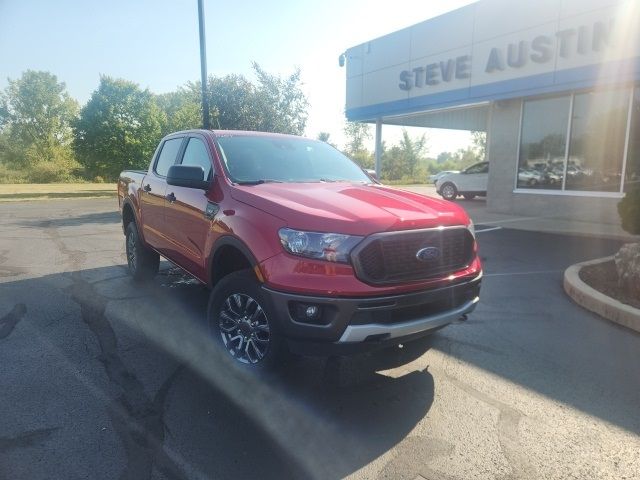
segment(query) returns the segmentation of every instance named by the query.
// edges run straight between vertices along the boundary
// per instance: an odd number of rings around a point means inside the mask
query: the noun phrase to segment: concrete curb
[[[582,267],[606,262],[612,260],[612,256],[602,258],[576,264],[571,266],[565,270],[564,277],[564,289],[568,296],[572,298],[579,305],[597,314],[606,319],[636,331],[640,333],[640,310],[628,305],[622,303],[617,300],[605,295],[589,286],[580,279],[579,274]]]

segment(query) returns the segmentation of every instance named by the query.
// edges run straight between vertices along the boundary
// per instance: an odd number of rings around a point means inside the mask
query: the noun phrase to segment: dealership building
[[[487,132],[487,158],[490,167],[486,201],[489,211],[524,215],[561,216],[588,221],[619,222],[616,206],[627,190],[640,183],[640,0],[482,0],[462,8],[348,49],[343,58],[346,62],[346,114],[349,121],[376,123],[376,156],[378,168],[383,125],[396,125],[481,131]]]

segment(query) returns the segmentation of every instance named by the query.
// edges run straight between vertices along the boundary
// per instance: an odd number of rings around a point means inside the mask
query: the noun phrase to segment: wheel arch
[[[226,235],[217,239],[212,248],[208,261],[207,270],[209,274],[209,286],[213,287],[225,276],[236,271],[249,269],[255,273],[258,262],[248,246],[241,240],[236,237],[230,235]]]
[[[135,211],[130,200],[125,199],[123,203],[122,212],[122,223],[123,231],[125,231],[129,223],[133,221],[137,224],[135,213]]]

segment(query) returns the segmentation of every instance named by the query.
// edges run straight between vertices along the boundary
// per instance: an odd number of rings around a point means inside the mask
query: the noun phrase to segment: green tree
[[[10,168],[24,171],[30,180],[41,182],[61,181],[71,176],[78,168],[71,146],[72,138],[71,125],[78,113],[78,103],[67,93],[65,84],[58,81],[56,76],[48,72],[28,70],[17,80],[9,79],[7,88],[0,96],[0,161]]]
[[[471,136],[472,134],[472,142],[473,148],[479,161],[484,161],[486,154],[486,132],[482,131],[472,131]]]
[[[343,153],[350,157],[354,161],[359,164],[362,168],[371,169],[375,168],[375,155],[365,147],[365,141],[371,137],[370,127],[367,123],[351,122],[347,122],[344,128],[344,132],[347,140]]]
[[[172,132],[184,130],[201,128],[202,124],[201,105],[199,93],[187,87],[180,87],[176,91],[170,92],[164,94],[156,95],[156,102],[165,115],[165,121],[162,126],[162,134],[165,135]]]
[[[304,134],[306,123],[308,116],[307,110],[309,105],[308,101],[301,88],[301,73],[298,68],[290,75],[284,78],[267,73],[254,61],[253,68],[258,81],[257,91],[256,89],[257,103],[256,107],[262,112],[260,130],[271,132],[300,135]]]
[[[320,132],[319,132],[317,136],[317,140],[322,141],[334,147],[335,148],[337,148],[336,144],[330,141],[330,133],[322,131]]]
[[[326,143],[329,143],[330,135],[330,133],[322,131],[318,133],[317,138],[320,141],[322,141]]]
[[[89,101],[82,109],[79,118],[74,127],[74,146],[78,159],[90,176],[98,176],[110,180],[116,179],[120,171],[127,168],[146,168],[151,158],[155,148],[162,135],[162,127],[166,122],[166,116],[157,105],[153,96],[148,90],[141,90],[137,84],[125,80],[102,76],[98,87],[93,93]]]
[[[242,75],[233,74],[222,77],[210,76],[208,82],[209,101],[211,109],[211,122],[213,126],[223,129],[253,130],[300,135],[304,133],[307,117],[308,101],[301,88],[300,71],[296,70],[292,75],[284,78],[267,73],[255,62],[253,66],[258,82],[254,83]],[[199,95],[200,86],[199,82],[188,84],[189,89]]]
[[[453,154],[450,152],[442,152],[437,156],[436,161],[437,163],[442,164],[446,162],[449,162],[453,160]]]
[[[426,146],[426,138],[425,134],[414,140],[411,138],[406,129],[402,129],[402,138],[399,146],[402,152],[402,156],[406,165],[404,169],[407,173],[409,175],[413,177],[416,173],[416,168],[419,162],[423,161],[427,149]]]
[[[392,145],[391,147],[383,152],[381,160],[382,161],[381,170],[381,178],[387,180],[398,180],[404,177],[408,176],[408,163],[406,157],[406,152],[398,145]]]
[[[344,128],[344,133],[347,138],[347,142],[345,146],[345,153],[350,155],[360,151],[366,150],[365,147],[364,142],[372,137],[371,130],[369,124],[357,122],[347,122]]]

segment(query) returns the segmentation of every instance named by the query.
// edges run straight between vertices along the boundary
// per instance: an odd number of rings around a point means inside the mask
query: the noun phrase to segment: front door
[[[483,192],[487,190],[488,176],[488,162],[481,162],[483,163],[476,164],[470,167],[461,175],[462,179],[459,189],[462,191],[475,192]]]
[[[177,263],[184,267],[201,279],[206,279],[205,251],[207,237],[217,211],[217,204],[211,202],[206,191],[199,189],[168,185],[166,192],[166,202],[165,211],[168,241],[168,256]],[[212,157],[204,138],[200,136],[189,136],[180,164],[202,166],[204,173],[204,178],[211,181],[213,177]]]

